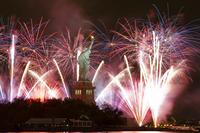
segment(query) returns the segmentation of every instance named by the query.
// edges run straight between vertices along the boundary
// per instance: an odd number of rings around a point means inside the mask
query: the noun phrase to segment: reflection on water
[[[180,133],[178,132],[173,132],[159,131],[122,131],[120,132],[107,132],[110,133]]]
[[[112,132],[108,131],[110,132],[105,131],[103,132],[36,132],[39,133],[191,133],[189,132],[174,132],[160,131],[114,131]],[[17,132],[20,133],[36,133],[34,132]]]
[[[163,132],[159,131],[121,131],[119,132],[105,132],[108,133],[179,133],[177,132],[165,132],[161,131]],[[103,133],[103,132],[102,131],[102,133]]]
[[[165,132],[161,131],[163,132],[159,131],[121,131],[119,132],[96,132],[99,133],[180,133],[178,132]],[[95,133],[95,132],[94,131],[94,133]]]

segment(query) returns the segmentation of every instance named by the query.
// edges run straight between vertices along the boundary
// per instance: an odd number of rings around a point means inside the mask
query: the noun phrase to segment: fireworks
[[[163,107],[166,100],[173,87],[172,83],[172,79],[178,78],[178,75],[184,75],[179,80],[188,79],[186,71],[188,71],[189,66],[187,63],[182,66],[183,62],[187,62],[188,57],[195,53],[193,49],[197,47],[196,46],[198,38],[191,37],[192,33],[195,32],[195,28],[189,29],[186,27],[181,27],[176,25],[176,22],[172,21],[173,17],[172,19],[163,19],[162,23],[155,24],[150,22],[137,25],[137,21],[135,21],[133,25],[126,21],[128,23],[126,25],[120,24],[123,30],[124,31],[119,32],[115,32],[117,36],[121,37],[116,44],[111,46],[113,50],[111,53],[112,57],[117,55],[122,56],[126,55],[125,58],[125,64],[128,67],[115,76],[112,76],[110,73],[111,80],[105,88],[97,95],[96,102],[100,105],[105,102],[113,106],[114,107],[118,107],[131,117],[134,117],[139,126],[143,125],[148,111],[151,111],[153,121],[155,128],[162,119],[161,112],[165,109],[170,110],[164,107]],[[129,67],[129,63],[135,65],[133,64],[137,63],[139,67],[139,79],[137,76],[135,69],[132,69],[136,66]]]
[[[200,35],[196,32],[198,31],[198,27],[196,26],[192,26],[191,24],[187,24],[183,26],[182,27],[180,23],[181,17],[178,13],[178,15],[171,17],[171,18],[163,16],[164,17],[158,16],[159,20],[155,22],[147,21],[148,22],[139,21],[135,20],[134,22],[128,22],[128,20],[124,21],[127,23],[123,24],[119,23],[121,27],[122,30],[118,32],[119,31],[114,31],[114,33],[121,39],[117,39],[118,41],[112,47],[113,51],[112,49],[111,55],[113,56],[120,55],[127,55],[127,57],[130,61],[131,63],[138,62],[139,56],[138,58],[139,52],[140,50],[145,51],[145,53],[153,54],[153,48],[152,31],[156,34],[160,44],[160,51],[159,51],[163,56],[163,64],[165,67],[165,69],[168,69],[171,65],[176,64],[181,62],[179,61],[186,59],[196,53],[195,50],[198,46],[198,42],[199,40],[197,36]]]
[[[68,89],[65,84],[63,76],[57,63],[55,59],[53,59],[53,60],[55,64],[61,79],[65,92],[67,97],[69,97],[69,93]]]
[[[15,37],[16,36],[12,35],[12,42],[10,50],[10,54],[11,66],[11,73],[10,88],[10,101],[14,100],[13,99],[13,80],[14,76],[13,78],[14,74],[14,67],[15,53]]]
[[[18,32],[19,32],[19,43],[16,49],[18,53],[18,57],[20,61],[21,60],[19,63],[21,66],[23,61],[25,64],[29,61],[31,61],[32,62],[31,67],[32,69],[36,69],[38,72],[39,68],[41,72],[44,72],[49,69],[50,65],[51,67],[52,58],[50,57],[51,53],[51,48],[50,50],[53,41],[52,40],[55,33],[49,34],[51,35],[46,35],[45,32],[46,28],[48,24],[48,21],[43,21],[43,19],[41,18],[38,24],[34,24],[32,20],[31,19],[29,23],[19,23],[20,28]],[[42,69],[46,68],[45,69],[45,70]]]
[[[98,74],[104,63],[104,61],[102,61],[96,71],[92,80],[93,85],[95,81]]]
[[[163,65],[162,54],[160,54],[160,43],[157,37],[153,31],[152,35],[153,41],[153,54],[148,54],[143,51],[139,51],[140,54],[138,55],[139,59],[140,73],[140,78],[139,80],[131,74],[130,67],[126,55],[125,57],[125,61],[127,68],[122,71],[116,76],[110,75],[112,79],[111,81],[98,96],[96,99],[97,103],[105,102],[114,106],[117,105],[117,107],[125,111],[129,115],[134,117],[139,126],[142,126],[148,110],[151,110],[152,115],[155,127],[156,127],[158,123],[159,113],[160,108],[163,104],[163,103],[171,88],[169,86],[171,80],[176,77],[176,75],[182,72],[181,69],[172,67],[163,72]],[[111,93],[115,94],[114,97],[117,97],[117,94],[119,94],[119,100],[117,104],[115,102],[118,100],[112,101],[107,101],[107,95],[110,95]]]
[[[0,43],[4,45],[0,45],[0,60],[6,58],[6,62],[3,66],[9,68],[1,76],[1,81],[5,75],[9,82],[0,81],[0,99],[12,102],[14,98],[38,98],[42,100],[52,98],[70,98],[70,89],[68,85],[71,81],[79,81],[79,66],[78,59],[84,49],[88,47],[90,43],[95,45],[90,45],[91,49],[90,60],[90,68],[88,78],[101,92],[96,94],[96,103],[100,106],[105,102],[117,108],[119,108],[132,118],[133,116],[140,127],[147,122],[147,115],[150,111],[155,127],[161,121],[162,109],[168,96],[172,91],[173,85],[170,83],[179,75],[184,75],[183,77],[187,79],[185,72],[188,70],[187,61],[188,56],[194,53],[193,49],[196,48],[197,41],[195,37],[190,37],[194,31],[184,27],[177,26],[175,22],[170,19],[164,18],[161,23],[154,23],[150,22],[140,23],[136,21],[132,24],[127,21],[125,25],[120,23],[122,30],[114,33],[117,40],[113,40],[107,48],[107,43],[101,41],[98,37],[91,34],[85,37],[83,33],[79,30],[76,35],[72,35],[67,28],[66,33],[45,35],[45,30],[48,24],[48,21],[45,22],[41,19],[38,24],[33,24],[32,20],[28,23],[19,23],[19,29],[15,29],[16,33],[9,36],[10,40],[4,38],[4,31],[0,37]],[[100,90],[97,86],[99,79],[104,81],[107,79],[102,75],[101,71],[106,72],[103,68],[107,62],[114,66],[116,60],[111,57],[109,62],[107,56],[113,57],[124,57],[124,61],[118,60],[117,64],[122,64],[123,70],[114,76],[113,71],[117,71],[117,67],[112,68],[107,74],[111,80],[104,87],[100,86]],[[106,56],[101,54],[105,52],[105,48],[111,50]]]
[[[10,88],[5,90],[5,85],[1,84],[1,99],[6,99],[10,101],[17,97],[46,99],[47,98],[59,98],[70,97],[70,92],[66,80],[73,75],[77,75],[76,69],[78,69],[78,62],[77,64],[78,53],[82,52],[83,48],[87,47],[89,41],[89,38],[84,39],[79,30],[79,32],[74,41],[71,41],[70,33],[69,30],[67,36],[68,40],[65,39],[63,34],[61,39],[52,38],[54,34],[47,36],[44,35],[45,28],[47,27],[48,22],[45,22],[41,19],[38,24],[34,25],[31,19],[30,24],[24,23],[19,23],[18,35],[12,35],[12,38],[10,42],[10,49],[8,49],[8,57],[10,57],[8,61],[9,75],[5,75],[10,79]],[[94,50],[90,59],[98,57]],[[94,82],[97,74],[103,63],[101,63],[93,80]],[[93,41],[95,36],[90,36]],[[98,62],[94,59],[95,63]],[[61,43],[63,47],[61,47]],[[63,65],[63,61],[65,62]],[[70,79],[73,80],[74,78]]]
[[[87,39],[85,40],[80,30],[79,30],[77,34],[74,38],[74,39],[71,37],[69,29],[68,31],[67,29],[65,34],[61,34],[60,38],[58,38],[57,42],[53,47],[55,48],[53,49],[54,53],[53,57],[57,60],[59,65],[63,68],[62,71],[66,74],[65,77],[69,78],[69,75],[73,80],[78,78],[77,74],[78,74],[78,65],[77,59],[79,55],[83,49],[88,44],[88,40]]]

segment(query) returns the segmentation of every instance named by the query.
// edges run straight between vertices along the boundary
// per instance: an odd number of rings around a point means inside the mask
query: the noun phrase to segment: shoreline
[[[81,127],[78,128],[78,127],[46,127],[30,128],[29,128],[17,127],[19,128],[12,129],[8,129],[2,130],[0,128],[0,132],[9,132],[7,131],[16,132],[24,132],[22,131],[31,132],[103,132],[120,131],[161,131],[178,132],[188,132],[192,133],[199,132],[200,130],[182,130],[178,129],[162,128],[154,128],[138,127],[118,127],[120,128],[114,127],[89,127],[85,128]]]

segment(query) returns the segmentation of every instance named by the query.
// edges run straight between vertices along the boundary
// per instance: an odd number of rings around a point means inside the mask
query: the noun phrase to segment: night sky
[[[0,16],[9,16],[14,15],[12,16],[20,17],[20,19],[27,20],[31,18],[38,19],[42,16],[47,19],[51,19],[51,26],[52,30],[56,30],[57,31],[62,29],[66,25],[72,28],[82,27],[85,26],[86,20],[94,23],[101,22],[105,23],[108,27],[114,25],[119,18],[131,18],[144,19],[150,12],[153,8],[153,3],[159,8],[161,12],[169,13],[170,15],[177,14],[180,10],[184,15],[184,19],[188,22],[200,18],[200,14],[199,1],[197,0],[136,0],[122,0],[124,1],[116,0],[19,0],[15,1],[11,0],[5,0],[1,1],[0,8]]]
[[[130,18],[145,19],[152,9],[154,8],[153,5],[154,4],[159,8],[161,12],[168,12],[172,15],[177,14],[180,10],[184,15],[184,20],[186,23],[195,20],[200,24],[200,0],[120,0],[57,0],[1,0],[0,7],[0,16],[5,17],[11,16],[15,16],[20,19],[25,20],[29,20],[31,17],[34,21],[43,17],[50,20],[50,31],[58,31],[63,29],[66,25],[72,29],[77,29],[77,27],[86,27],[88,22],[96,23],[103,22],[107,27],[111,27],[115,24],[118,19],[126,17],[126,18]],[[182,92],[176,100],[174,109],[173,114],[178,118],[188,118],[186,119],[200,118],[200,75],[198,70],[199,64],[195,64],[197,69],[193,73],[193,85],[182,91]],[[199,62],[200,58],[197,58],[196,61]]]

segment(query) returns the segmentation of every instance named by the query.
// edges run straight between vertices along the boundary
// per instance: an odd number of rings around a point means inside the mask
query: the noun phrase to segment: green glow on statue
[[[90,57],[92,46],[94,42],[94,38],[95,37],[91,36],[91,43],[89,47],[87,49],[87,47],[83,49],[83,50],[79,56],[78,58],[79,70],[79,79],[80,81],[84,81],[87,80],[87,74],[89,70],[90,62]]]

